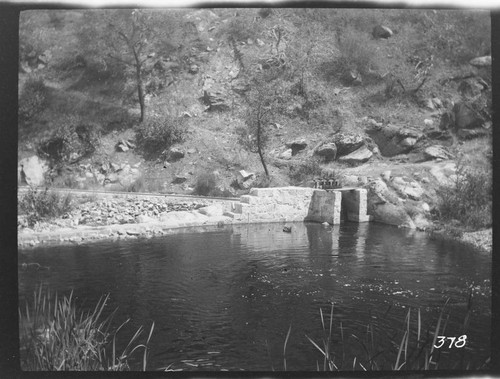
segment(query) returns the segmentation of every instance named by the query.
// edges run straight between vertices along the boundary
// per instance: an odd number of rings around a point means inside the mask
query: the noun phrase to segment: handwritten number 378
[[[438,336],[437,338],[438,342],[433,346],[438,349],[442,347],[445,344],[446,340],[450,340],[449,348],[454,348],[452,347],[460,348],[464,347],[466,343],[467,335],[463,335],[458,338],[456,337],[452,337]]]

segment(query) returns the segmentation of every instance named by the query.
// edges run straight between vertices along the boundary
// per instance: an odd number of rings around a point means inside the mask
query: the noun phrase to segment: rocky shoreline
[[[178,202],[174,202],[170,199],[159,197],[139,197],[131,195],[124,198],[107,198],[79,203],[74,210],[60,218],[38,223],[32,228],[27,227],[26,219],[23,215],[18,216],[18,248],[28,248],[43,245],[57,245],[89,243],[94,241],[139,238],[148,238],[188,231],[197,231],[202,232],[212,228],[243,222],[232,217],[230,201],[221,201],[200,199]],[[431,238],[454,240],[470,245],[476,249],[487,253],[492,251],[492,228],[474,232],[466,232],[459,235],[453,235],[443,229],[437,230],[431,228],[429,234]]]

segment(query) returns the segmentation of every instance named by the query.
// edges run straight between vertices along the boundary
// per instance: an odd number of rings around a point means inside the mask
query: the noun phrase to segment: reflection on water
[[[346,336],[366,334],[366,326],[371,321],[386,343],[401,328],[408,308],[421,308],[424,327],[432,328],[446,299],[450,298],[448,332],[460,336],[469,286],[474,285],[473,317],[468,335],[474,363],[485,359],[489,355],[491,258],[455,243],[431,240],[423,233],[373,224],[344,223],[333,227],[298,223],[293,225],[291,233],[283,233],[281,224],[240,225],[225,229],[215,229],[205,233],[184,233],[146,240],[104,242],[78,246],[44,247],[21,251],[19,262],[37,262],[51,270],[25,270],[20,267],[19,284],[21,305],[40,283],[67,295],[73,288],[79,306],[92,306],[104,293],[111,293],[109,310],[119,307],[116,323],[132,317],[132,326],[156,324],[149,367],[163,367],[173,363],[175,368],[211,370],[228,369],[267,370],[282,369],[283,342],[290,324],[293,328],[287,348],[287,368],[294,370],[316,370],[317,352],[304,335],[321,339],[319,307],[328,312],[334,302],[334,339],[340,340],[340,320]]]

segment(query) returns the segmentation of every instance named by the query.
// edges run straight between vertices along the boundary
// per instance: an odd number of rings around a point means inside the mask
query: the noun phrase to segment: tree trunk
[[[145,115],[145,103],[142,83],[141,66],[141,64],[138,55],[134,48],[133,52],[135,60],[136,75],[136,79],[138,94],[138,98],[140,106],[140,123],[142,123],[144,119]]]
[[[266,175],[266,177],[269,177],[269,173],[265,162],[261,144],[261,126],[260,115],[258,115],[259,119],[257,121],[257,143],[258,153]]]

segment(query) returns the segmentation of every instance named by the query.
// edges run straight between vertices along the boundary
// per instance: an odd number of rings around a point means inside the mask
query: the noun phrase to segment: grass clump
[[[317,159],[308,159],[295,165],[289,167],[289,176],[292,185],[297,185],[302,184],[306,181],[322,175],[323,171]]]
[[[339,45],[340,57],[337,62],[340,72],[345,73],[351,71],[357,71],[363,76],[374,70],[378,69],[377,54],[372,42],[367,34],[353,29],[347,29],[344,34],[340,38]]]
[[[340,320],[339,336],[334,331],[334,316],[332,303],[329,316],[320,311],[322,337],[318,340],[305,335],[307,339],[321,355],[321,361],[316,361],[317,371],[364,370],[362,371],[387,370],[399,371],[404,370],[435,370],[444,368],[455,369],[470,369],[471,362],[466,359],[465,354],[459,354],[460,358],[442,355],[439,347],[443,345],[437,337],[446,335],[450,313],[445,311],[449,298],[440,311],[436,323],[424,326],[420,309],[414,310],[408,309],[401,329],[392,331],[392,337],[386,332],[389,342],[384,344],[377,340],[378,331],[371,321],[366,327],[365,335],[350,333]],[[462,324],[457,331],[461,335],[452,341],[446,339],[446,347],[451,343],[457,343],[456,348],[463,348],[467,342],[467,333],[472,313],[472,291],[469,290],[466,313]],[[485,368],[490,363],[488,359],[478,368]],[[389,314],[390,306],[383,316]],[[451,336],[455,333],[448,331]],[[285,340],[285,349],[288,340]]]
[[[440,220],[448,222],[455,220],[468,229],[477,230],[483,228],[490,227],[492,222],[492,179],[491,170],[488,166],[478,167],[470,167],[460,162],[457,168],[455,184],[451,187],[442,187],[437,191],[439,199],[438,204],[438,216]]]
[[[77,312],[72,293],[67,297],[59,298],[56,293],[55,298],[48,292],[42,292],[42,286],[35,293],[31,308],[26,302],[26,310],[19,309],[20,328],[21,364],[22,370],[39,371],[122,371],[130,369],[128,360],[136,350],[143,349],[142,368],[145,372],[147,366],[148,346],[154,327],[153,323],[145,344],[137,344],[137,340],[143,331],[143,326],[138,329],[120,355],[116,354],[116,340],[118,332],[129,320],[125,322],[115,330],[111,332],[111,322],[114,312],[104,319],[103,312],[110,295],[100,299],[93,310],[88,312]]]
[[[174,144],[184,142],[187,135],[187,131],[184,118],[176,118],[169,116],[160,117],[158,116],[154,116],[147,119],[136,128],[136,140],[139,148],[143,151],[144,155],[148,160],[158,156],[164,151]]]
[[[47,102],[48,90],[42,78],[35,76],[31,76],[26,82],[19,100],[19,117],[20,121],[25,123],[30,121],[43,110]]]
[[[62,195],[47,188],[44,190],[40,190],[33,188],[29,188],[28,192],[22,196],[18,203],[18,209],[21,214],[25,214],[28,226],[33,226],[38,222],[62,216],[70,212],[74,209],[74,201],[71,194]]]

